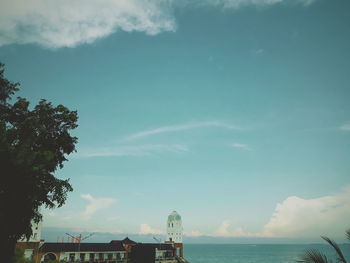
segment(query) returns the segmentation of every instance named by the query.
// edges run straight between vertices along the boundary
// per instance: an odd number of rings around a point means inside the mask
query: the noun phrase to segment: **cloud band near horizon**
[[[308,199],[304,199],[296,196],[290,196],[276,205],[275,209],[270,218],[258,232],[252,232],[246,231],[245,226],[236,226],[233,220],[226,219],[219,225],[215,231],[207,233],[196,230],[190,230],[186,229],[186,220],[184,220],[184,236],[191,237],[214,237],[231,238],[244,237],[267,238],[313,238],[322,235],[332,236],[339,239],[343,234],[345,230],[349,228],[348,218],[350,217],[350,189],[348,186],[344,191],[331,195]],[[89,202],[82,214],[85,220],[89,220],[92,215],[96,213],[96,211],[105,209],[116,203],[118,199],[110,198],[95,198],[89,194],[80,195]],[[164,231],[158,229],[148,224],[140,222],[139,231],[133,234],[147,235],[151,234],[164,235]],[[118,230],[119,229],[111,230],[105,232],[116,233],[132,233]],[[59,217],[59,215],[49,213],[44,215],[48,219],[54,217]],[[107,221],[119,219],[119,215],[111,218],[107,218]],[[103,230],[98,231],[103,233]]]

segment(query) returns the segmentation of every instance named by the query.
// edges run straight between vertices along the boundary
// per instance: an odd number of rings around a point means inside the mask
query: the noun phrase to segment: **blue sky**
[[[40,0],[29,2],[5,0],[0,12],[0,60],[6,64],[6,77],[23,85],[20,94],[35,103],[42,98],[65,105],[79,112],[79,127],[73,134],[79,137],[78,151],[57,175],[61,178],[70,178],[74,189],[64,207],[51,211],[44,210],[44,226],[103,232],[151,234],[164,232],[166,217],[174,209],[183,216],[184,230],[187,236],[240,237],[314,237],[324,233],[338,238],[349,225],[350,207],[350,86],[350,33],[349,2],[344,0],[255,1],[250,0],[186,1],[111,1],[79,3],[49,1],[46,5]]]

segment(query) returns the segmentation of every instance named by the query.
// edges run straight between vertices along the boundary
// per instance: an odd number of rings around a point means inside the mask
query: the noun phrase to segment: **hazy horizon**
[[[82,237],[90,236],[92,233],[93,235],[82,242],[86,243],[93,242],[102,243],[107,243],[113,240],[121,240],[127,237],[136,242],[149,243],[157,243],[157,239],[163,242],[165,241],[165,235],[155,234],[120,233],[100,232],[91,232],[79,231],[80,229],[69,228],[43,227],[42,238],[47,242],[68,242],[68,237],[66,233],[70,234],[74,236],[82,235]],[[196,237],[188,236],[184,236],[183,241],[184,244],[218,244],[257,245],[292,245],[315,244],[322,244],[328,247],[328,245],[324,240],[319,237],[309,238],[286,238],[246,237],[228,237],[206,236],[200,236]],[[345,236],[342,238],[336,238],[335,241],[339,244],[349,244]]]

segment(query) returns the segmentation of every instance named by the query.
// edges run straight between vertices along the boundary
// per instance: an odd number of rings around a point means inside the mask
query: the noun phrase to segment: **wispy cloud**
[[[85,227],[87,228],[79,227],[73,227],[75,228],[71,228],[71,232],[82,233],[86,232],[91,233],[98,233],[119,234],[124,234],[124,231],[112,228],[97,228]]]
[[[121,142],[137,140],[146,137],[164,133],[168,133],[189,130],[198,128],[211,127],[215,127],[227,129],[232,130],[243,130],[242,128],[235,125],[220,121],[207,121],[205,122],[196,122],[188,123],[177,125],[164,126],[152,129],[141,131],[130,135],[125,137],[120,140]]]
[[[221,8],[236,9],[246,6],[267,6],[287,2],[296,2],[307,6],[314,2],[314,0],[215,0],[192,1],[186,0],[181,1],[169,0],[156,0],[152,1],[140,0],[92,0],[88,1],[82,0],[77,0],[73,1],[67,0],[33,0],[29,1],[21,0],[2,0],[0,11],[0,46],[13,43],[20,44],[32,43],[51,48],[70,47],[74,47],[80,44],[91,43],[99,39],[118,31],[133,32],[133,31],[144,32],[150,35],[154,35],[166,31],[176,31],[176,22],[173,14],[175,8],[194,8],[197,6],[211,6],[215,8]]]
[[[350,123],[347,123],[339,127],[340,130],[346,131],[350,131]]]
[[[265,50],[261,48],[257,48],[259,49],[253,49],[251,52],[253,55],[260,56],[264,54],[265,52]]]
[[[96,198],[89,194],[82,194],[81,197],[89,202],[89,204],[85,207],[85,211],[83,213],[84,218],[87,219],[88,219],[95,213],[99,210],[107,208],[117,202],[117,200],[112,198]]]
[[[165,133],[171,133],[203,128],[215,127],[223,129],[240,131],[244,130],[243,128],[223,121],[207,121],[203,122],[194,122],[176,125],[164,126],[134,133],[124,137],[110,144],[112,146],[92,148],[78,149],[78,153],[73,156],[73,158],[107,157],[137,156],[151,156],[157,154],[168,152],[177,153],[181,153],[189,151],[188,145],[184,144],[152,144],[130,145],[133,142],[138,140]],[[238,144],[232,147],[239,147]],[[246,146],[245,149],[247,150],[250,148]]]
[[[220,6],[224,8],[232,8],[237,9],[246,6],[267,6],[284,3],[292,2],[301,4],[305,6],[307,6],[315,2],[317,0],[205,0],[204,3],[207,4],[211,5]]]
[[[249,151],[253,151],[252,150],[248,145],[239,143],[234,143],[233,142],[232,147],[241,149]]]
[[[111,157],[116,156],[114,157],[129,156],[150,156],[158,153],[169,152],[179,153],[180,152],[185,152],[189,150],[187,145],[179,144],[173,144],[169,145],[161,144],[144,144],[146,145],[124,146],[120,146],[100,148],[90,149],[83,150],[79,151],[75,158],[79,158],[102,157],[106,157],[110,156]]]
[[[53,212],[48,212],[44,214],[44,216],[53,217],[55,217],[57,214]]]
[[[153,228],[147,224],[141,224],[140,227],[139,234],[143,235],[148,234],[163,234],[163,232],[159,230]]]

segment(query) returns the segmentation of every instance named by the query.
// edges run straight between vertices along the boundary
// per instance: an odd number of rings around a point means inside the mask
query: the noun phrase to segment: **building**
[[[183,257],[183,250],[182,235],[183,231],[182,222],[181,216],[175,211],[174,211],[168,216],[166,229],[167,229],[166,239],[166,243],[174,243],[174,247],[176,248],[176,253],[179,257]]]
[[[24,237],[17,242],[17,247],[22,248],[24,251],[24,257],[27,259],[34,259],[34,255],[37,255],[38,253],[39,248],[42,243],[40,243],[44,240],[41,240],[42,222],[40,221],[41,222],[37,223],[32,222],[32,234],[28,240]]]
[[[75,240],[75,242],[44,242],[41,238],[41,224],[33,224],[33,236],[27,241],[22,239],[17,243],[17,247],[21,247],[24,249],[26,258],[31,259],[36,263],[42,263],[54,260],[65,262],[103,263],[178,263],[187,262],[183,257],[182,230],[182,224],[181,217],[175,210],[167,217],[167,228],[166,241],[163,243],[139,243],[132,240],[127,237],[122,240],[113,240],[107,243],[81,243],[80,238]]]
[[[35,263],[48,262],[51,260],[57,260],[65,262],[104,263],[178,263],[174,244],[168,243],[138,243],[127,238],[120,240],[113,240],[108,243],[69,243],[45,242],[39,249],[38,253],[34,259]]]
[[[39,250],[38,257],[41,260],[38,262],[46,262],[52,260],[57,260],[65,262],[94,262],[98,263],[102,262],[109,263],[124,263],[128,262],[128,246],[131,246],[128,238],[120,241],[114,240],[108,243],[68,243],[50,242],[46,242],[41,246]]]
[[[168,216],[167,223],[167,230],[166,241],[170,241],[177,243],[182,243],[182,232],[183,232],[181,216],[175,211],[174,211]]]
[[[152,262],[157,263],[179,263],[176,256],[176,252],[175,248],[173,244],[161,243],[137,243],[132,249],[130,256],[130,263],[148,263]]]

